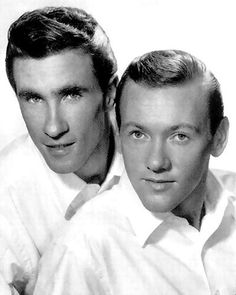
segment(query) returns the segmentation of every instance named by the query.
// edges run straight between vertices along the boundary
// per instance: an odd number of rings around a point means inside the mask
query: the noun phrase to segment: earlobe
[[[212,156],[217,157],[221,155],[225,148],[227,144],[228,139],[229,121],[227,117],[224,117],[221,121],[214,136],[212,146],[212,150],[211,152]]]
[[[117,75],[114,75],[110,80],[107,91],[106,95],[105,104],[106,111],[108,111],[112,109],[114,105],[115,100],[116,90],[118,83],[118,79]]]

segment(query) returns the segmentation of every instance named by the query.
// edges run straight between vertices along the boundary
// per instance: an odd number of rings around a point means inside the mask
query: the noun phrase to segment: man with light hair
[[[98,295],[112,294],[121,295],[161,295],[218,294],[231,295],[236,293],[236,196],[225,188],[221,181],[209,169],[210,156],[219,157],[227,144],[229,121],[224,114],[222,97],[218,81],[200,60],[185,52],[176,50],[151,51],[134,60],[128,67],[122,77],[117,89],[116,106],[117,122],[119,127],[122,152],[126,169],[117,185],[85,204],[44,254],[34,295]]]

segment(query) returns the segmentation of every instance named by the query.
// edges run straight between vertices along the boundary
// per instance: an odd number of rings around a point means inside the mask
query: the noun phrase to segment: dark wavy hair
[[[15,58],[42,58],[69,49],[80,48],[86,53],[90,54],[93,62],[94,73],[103,92],[106,92],[110,80],[117,70],[117,63],[108,38],[105,32],[93,17],[81,9],[69,7],[47,7],[25,13],[10,26],[8,33],[8,43],[6,53],[6,70],[9,81],[15,91],[16,91],[13,69],[13,63]]]
[[[134,59],[125,71],[118,85],[116,96],[116,115],[118,127],[121,125],[120,104],[121,95],[127,80],[131,79],[136,83],[141,84],[148,87],[157,88],[180,85],[199,77],[204,77],[208,83],[208,107],[210,122],[210,130],[212,135],[214,135],[220,123],[224,116],[224,110],[221,92],[219,83],[213,74],[207,70],[205,64],[195,57],[186,52],[178,50],[161,50],[159,51],[153,51]]]

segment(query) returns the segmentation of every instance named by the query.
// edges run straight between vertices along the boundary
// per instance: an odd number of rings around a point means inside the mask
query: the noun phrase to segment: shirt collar
[[[204,218],[202,223],[201,232],[207,231],[209,235],[213,233],[220,225],[225,215],[230,214],[235,220],[236,216],[236,198],[232,192],[228,191],[217,177],[210,171],[209,171],[207,179],[207,196],[205,202],[206,214]]]
[[[121,175],[124,170],[124,164],[123,157],[120,151],[120,145],[119,134],[115,118],[110,113],[110,119],[112,131],[112,135],[114,136],[114,144],[115,146],[113,158],[105,179],[100,187],[99,192],[100,193],[101,193],[106,190],[111,189],[114,185],[118,183]]]
[[[125,171],[124,171],[118,184],[121,209],[128,219],[135,234],[141,246],[144,246],[145,243],[154,230],[162,224],[166,219],[176,217],[171,212],[167,213],[155,213],[151,212],[144,207],[133,187]],[[207,221],[202,224],[201,232],[206,230],[205,234],[209,236],[218,228],[226,212],[226,211],[233,215],[234,219],[236,219],[236,197],[231,192],[227,191],[218,179],[209,171],[207,181],[207,188],[208,192],[205,204],[207,216]],[[179,220],[179,217],[175,218]]]
[[[100,193],[111,188],[114,184],[117,184],[124,169],[124,165],[123,158],[121,154],[118,150],[116,144],[115,149],[115,151],[111,165],[104,181],[102,184],[100,189],[99,192]]]
[[[151,234],[164,220],[168,216],[172,213],[163,213],[155,214],[146,209],[139,198],[132,185],[128,177],[126,172],[124,171],[121,177],[119,184],[119,189],[120,193],[119,195],[121,207],[122,212],[125,214],[128,219],[140,245],[143,246]]]

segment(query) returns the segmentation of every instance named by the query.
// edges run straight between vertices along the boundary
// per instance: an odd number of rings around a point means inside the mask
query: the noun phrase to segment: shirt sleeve
[[[111,294],[103,282],[103,279],[100,271],[96,269],[92,262],[92,257],[86,244],[87,243],[77,243],[76,247],[69,248],[59,243],[51,246],[44,254],[41,260],[40,265],[38,278],[34,292],[34,295],[104,295]]]
[[[17,258],[11,250],[5,239],[4,240],[1,235],[0,240],[0,294],[3,295],[16,295],[21,294],[25,288],[28,282],[28,276],[20,265],[18,260]]]
[[[19,294],[15,289],[13,286],[8,285],[6,281],[4,279],[2,275],[0,273],[0,294],[3,295],[19,295]]]
[[[31,241],[21,224],[19,219],[13,217],[16,215],[9,214],[9,217],[7,219],[7,212],[11,213],[6,206],[6,213],[4,217],[1,210],[0,213],[0,274],[3,282],[5,282],[11,289],[12,294],[18,294],[14,290],[23,291],[31,277],[36,273],[37,269],[38,254]],[[0,292],[1,295],[5,293]]]

